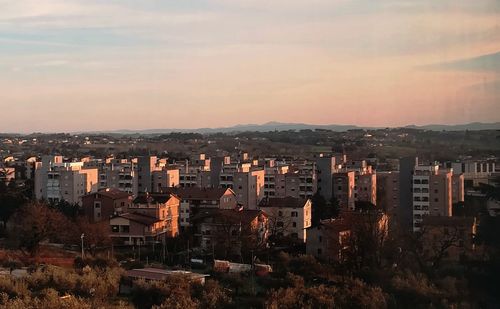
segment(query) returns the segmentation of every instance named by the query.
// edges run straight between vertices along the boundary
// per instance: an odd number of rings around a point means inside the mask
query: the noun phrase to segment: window
[[[276,224],[277,227],[283,227],[284,225],[284,223],[282,221],[278,221]]]
[[[113,233],[118,233],[119,231],[119,226],[117,225],[112,225],[111,228]]]
[[[291,217],[298,217],[298,212],[296,211],[292,211],[291,213]]]
[[[123,225],[125,226],[121,226],[123,234],[124,233],[129,233],[129,228],[131,228],[127,225]]]
[[[319,236],[319,241],[321,244],[322,240],[322,236]]]
[[[293,228],[297,227],[297,223],[296,222],[292,222],[292,227],[295,227]]]
[[[98,209],[101,208],[101,203],[99,202],[95,202],[94,204],[94,208]]]
[[[320,255],[322,254],[322,249],[320,248],[317,249],[317,254]]]
[[[297,239],[298,237],[298,233],[293,233],[292,232],[291,237]]]
[[[283,216],[283,212],[281,211],[279,211],[278,214],[279,217],[282,217]]]

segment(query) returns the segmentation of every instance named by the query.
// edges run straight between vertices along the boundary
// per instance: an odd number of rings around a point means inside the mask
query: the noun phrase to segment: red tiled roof
[[[157,218],[137,213],[126,213],[118,215],[114,218],[119,217],[124,218],[144,225],[148,225],[148,226],[160,221],[162,221]]]
[[[230,189],[224,188],[208,188],[190,187],[188,188],[166,188],[166,192],[174,194],[178,196],[182,199],[193,200],[218,200]]]
[[[85,198],[91,196],[98,195],[109,198],[113,200],[128,198],[132,196],[132,194],[120,190],[115,188],[110,188],[108,189],[103,189],[97,192],[86,194],[88,195],[83,196],[83,198]]]
[[[159,194],[155,193],[153,194],[142,194],[138,196],[138,197],[134,199],[133,203],[137,204],[158,203],[166,203],[169,199],[173,197],[177,198],[178,197],[174,195],[169,193],[161,193]]]
[[[265,198],[259,203],[259,207],[279,207],[281,208],[286,207],[301,208],[305,205],[307,201],[306,199],[302,199],[291,197],[285,197],[283,198]]]
[[[241,211],[234,210],[220,209],[204,209],[199,211],[196,215],[191,218],[191,221],[196,221],[211,217],[219,219],[223,221],[227,221],[235,223],[249,223],[251,222],[260,215],[266,215],[260,210],[250,210],[246,209]]]

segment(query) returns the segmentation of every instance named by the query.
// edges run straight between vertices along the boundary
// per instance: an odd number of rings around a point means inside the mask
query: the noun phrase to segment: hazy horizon
[[[367,0],[255,1],[244,0],[182,1],[21,0],[13,1],[0,0],[0,132],[59,132],[133,130],[168,128],[186,129],[230,127],[237,124],[277,122],[293,123],[353,125],[371,127],[441,124],[457,124],[500,121],[500,2],[495,0],[418,1],[384,0],[375,2]]]

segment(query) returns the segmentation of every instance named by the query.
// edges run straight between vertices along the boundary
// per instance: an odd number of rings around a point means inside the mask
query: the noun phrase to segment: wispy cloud
[[[446,62],[437,63],[420,67],[426,70],[444,70],[467,71],[474,71],[491,72],[495,73],[500,74],[500,51],[495,53],[478,56],[469,58]]]

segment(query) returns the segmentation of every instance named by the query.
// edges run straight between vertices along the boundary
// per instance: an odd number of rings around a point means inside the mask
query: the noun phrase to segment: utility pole
[[[83,261],[84,258],[84,239],[85,235],[83,232],[81,235],[81,257]]]

